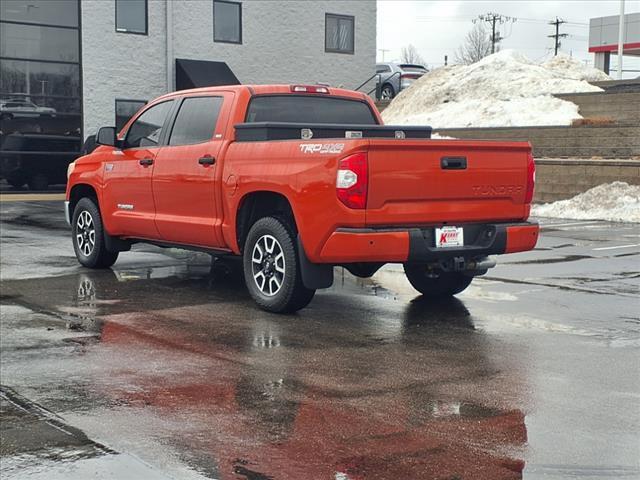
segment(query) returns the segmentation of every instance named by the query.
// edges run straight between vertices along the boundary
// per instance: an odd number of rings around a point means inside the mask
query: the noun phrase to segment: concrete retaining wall
[[[467,139],[514,141],[528,141],[532,143],[535,156],[553,158],[568,157],[582,157],[621,158],[640,157],[640,124],[636,125],[589,126],[569,127],[557,126],[549,127],[516,127],[494,128],[469,128],[439,129],[435,131],[441,135]]]
[[[619,124],[640,124],[640,92],[610,93],[606,92],[598,92],[567,94],[556,94],[555,97],[571,102],[579,106],[579,113],[586,118],[609,118],[615,121]]]
[[[550,202],[570,198],[591,188],[604,183],[610,183],[614,181],[623,181],[631,184],[640,185],[640,160],[628,160],[622,159],[610,160],[568,159],[540,158],[536,161],[536,186],[534,202]]]

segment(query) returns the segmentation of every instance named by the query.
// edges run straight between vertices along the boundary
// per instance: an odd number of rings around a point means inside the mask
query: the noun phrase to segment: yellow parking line
[[[27,193],[23,194],[0,194],[0,202],[16,202],[21,201],[25,202],[32,201],[60,201],[66,198],[64,193],[60,193],[30,194]]]

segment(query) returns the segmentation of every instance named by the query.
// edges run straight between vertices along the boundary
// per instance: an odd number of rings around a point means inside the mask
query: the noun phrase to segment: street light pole
[[[624,30],[625,23],[624,18],[625,0],[620,0],[620,11],[619,26],[618,49],[617,55],[618,57],[618,80],[622,80],[623,56]]]

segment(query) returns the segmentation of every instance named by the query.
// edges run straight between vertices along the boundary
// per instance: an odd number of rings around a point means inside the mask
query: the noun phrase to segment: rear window
[[[362,101],[323,96],[299,95],[282,95],[278,96],[257,96],[252,99],[248,108],[246,118],[246,123],[268,122],[311,123],[344,124],[352,124],[373,125],[378,123],[368,104]]]
[[[424,73],[426,72],[426,68],[422,66],[418,65],[402,64],[403,65],[399,65],[402,70],[410,72]]]

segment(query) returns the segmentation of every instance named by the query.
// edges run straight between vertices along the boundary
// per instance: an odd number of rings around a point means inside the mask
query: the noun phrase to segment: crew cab
[[[117,134],[114,127],[102,127],[97,135],[98,148],[69,166],[65,207],[77,260],[88,268],[108,268],[136,242],[207,251],[215,256],[242,255],[245,281],[250,294],[260,307],[271,312],[294,312],[308,305],[317,290],[332,286],[334,266],[343,266],[356,276],[369,277],[386,263],[402,263],[410,284],[427,297],[449,296],[463,291],[473,279],[496,264],[490,255],[530,250],[535,246],[539,231],[538,224],[528,221],[534,186],[534,163],[530,143],[431,139],[430,127],[385,126],[370,97],[358,92],[322,86],[291,85],[246,85],[193,89],[167,94],[147,104]]]

